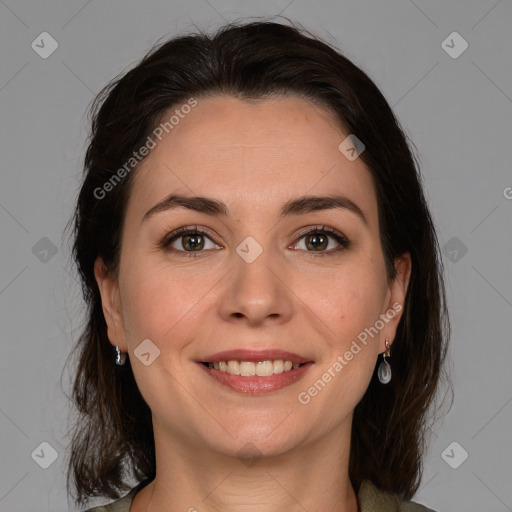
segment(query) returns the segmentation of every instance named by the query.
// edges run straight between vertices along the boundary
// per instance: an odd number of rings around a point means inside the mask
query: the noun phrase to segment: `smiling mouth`
[[[275,359],[277,360],[267,360],[254,362],[250,361],[242,361],[234,360],[214,362],[202,362],[202,364],[211,369],[217,370],[220,372],[238,376],[249,377],[268,377],[272,375],[284,373],[292,371],[309,363],[295,364],[288,360]]]

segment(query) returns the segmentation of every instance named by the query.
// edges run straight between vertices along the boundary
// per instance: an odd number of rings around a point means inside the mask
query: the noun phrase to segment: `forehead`
[[[325,195],[339,192],[358,203],[368,216],[370,223],[374,222],[377,210],[375,193],[371,176],[360,157],[351,162],[339,151],[339,144],[350,134],[342,129],[334,114],[304,99],[296,97],[282,97],[249,102],[229,96],[197,98],[197,105],[188,112],[175,117],[172,129],[163,135],[162,140],[155,139],[156,145],[136,171],[129,206],[129,213],[142,217],[145,211],[172,192],[219,198],[235,211],[250,207],[267,211],[274,205],[278,207],[289,198],[304,195]],[[161,119],[166,122],[181,106],[176,104]]]

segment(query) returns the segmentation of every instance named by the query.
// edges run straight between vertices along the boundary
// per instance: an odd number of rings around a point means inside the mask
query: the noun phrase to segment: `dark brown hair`
[[[346,132],[357,136],[367,148],[360,156],[370,172],[377,192],[381,243],[389,281],[395,278],[394,259],[408,251],[411,255],[412,271],[403,311],[392,350],[393,379],[383,386],[374,374],[366,393],[354,411],[349,469],[350,478],[356,493],[363,479],[368,479],[381,489],[410,500],[418,488],[422,472],[422,459],[438,393],[450,332],[440,253],[434,225],[423,193],[419,168],[405,135],[386,100],[368,76],[335,48],[298,26],[269,22],[229,23],[211,36],[201,31],[159,43],[129,72],[117,77],[100,92],[91,106],[92,130],[84,161],[84,178],[73,219],[74,235],[73,256],[80,274],[87,311],[86,325],[73,351],[79,351],[72,397],[79,414],[73,426],[67,484],[73,479],[79,505],[95,495],[116,498],[129,489],[128,478],[149,480],[155,477],[155,453],[151,413],[139,391],[128,360],[126,367],[113,366],[113,347],[109,342],[93,265],[100,256],[111,273],[117,275],[123,219],[135,170],[127,175],[100,200],[95,192],[111,179],[154,130],[165,111],[192,98],[228,94],[248,102],[276,95],[296,95],[312,100],[333,112]]]

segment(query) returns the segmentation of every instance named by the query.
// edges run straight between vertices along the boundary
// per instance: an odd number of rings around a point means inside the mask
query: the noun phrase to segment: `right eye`
[[[204,250],[209,250],[218,248],[222,248],[217,244],[203,231],[199,230],[196,228],[184,227],[167,234],[162,242],[162,247],[175,253],[180,253],[184,255],[187,253],[195,253],[204,252]],[[192,254],[186,256],[192,256]]]

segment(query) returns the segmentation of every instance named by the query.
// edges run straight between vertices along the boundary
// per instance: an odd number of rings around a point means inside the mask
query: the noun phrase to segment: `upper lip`
[[[278,349],[257,351],[255,350],[236,349],[234,350],[223,351],[208,356],[200,362],[207,362],[218,363],[222,361],[232,361],[230,360],[253,362],[273,360],[287,360],[292,362],[292,364],[302,364],[312,361],[312,360],[290,352]]]

